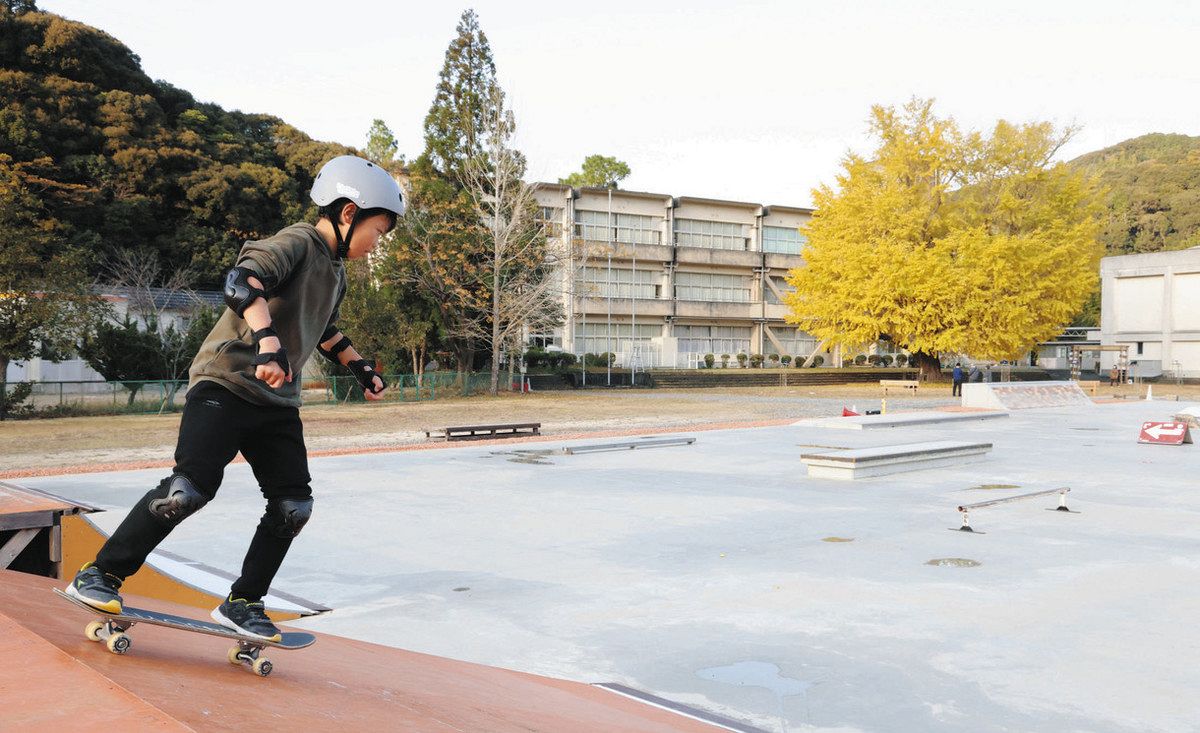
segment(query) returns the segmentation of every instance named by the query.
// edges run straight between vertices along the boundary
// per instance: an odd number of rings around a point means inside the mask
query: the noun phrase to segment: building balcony
[[[586,254],[588,260],[592,263],[606,260],[610,255],[614,261],[630,261],[634,259],[660,263],[668,263],[672,260],[671,247],[663,245],[649,244],[634,244],[585,241],[580,244],[581,252]]]
[[[676,302],[676,316],[680,318],[735,320],[753,320],[762,318],[762,303],[692,301],[681,300]]]
[[[727,266],[750,268],[756,268],[761,266],[761,253],[746,251],[727,250],[680,246],[676,248],[676,257],[679,265],[704,265]]]
[[[765,253],[764,262],[765,266],[773,270],[782,270],[784,271],[801,267],[804,265],[804,258],[800,255],[776,253]]]
[[[587,297],[578,299],[579,303],[578,312],[589,314],[611,314],[615,316],[630,316],[635,314],[639,317],[665,317],[671,315],[672,307],[671,301],[656,299],[642,299],[612,298],[611,302],[606,298]]]
[[[790,312],[790,307],[784,304],[766,303],[765,305],[763,317],[772,320],[783,320]]]

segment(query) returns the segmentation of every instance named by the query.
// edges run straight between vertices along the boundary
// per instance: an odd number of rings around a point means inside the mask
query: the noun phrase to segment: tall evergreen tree
[[[409,208],[391,248],[397,274],[420,290],[426,300],[436,305],[439,330],[456,356],[460,372],[473,368],[475,348],[487,332],[483,326],[492,302],[486,226],[480,220],[466,186],[468,163],[485,155],[479,133],[503,106],[503,94],[498,85],[491,49],[473,10],[463,12],[454,38],[447,49],[435,96],[424,124],[425,148],[410,168]]]
[[[424,122],[425,148],[421,158],[435,171],[458,188],[463,187],[466,159],[484,152],[475,132],[484,128],[486,121],[495,117],[505,98],[497,82],[495,65],[489,43],[480,26],[475,12],[469,8],[461,16],[456,35],[447,49],[434,100]]]
[[[389,170],[398,164],[403,164],[403,157],[397,160],[396,155],[398,148],[398,144],[392,132],[382,119],[374,119],[369,130],[365,152],[366,158]]]

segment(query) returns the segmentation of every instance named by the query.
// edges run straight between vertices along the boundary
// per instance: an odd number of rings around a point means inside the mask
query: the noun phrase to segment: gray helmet
[[[348,155],[333,158],[324,164],[318,173],[310,193],[312,200],[319,206],[325,206],[340,198],[348,198],[361,209],[382,208],[395,213],[398,217],[403,215],[405,206],[400,188],[396,180],[382,168],[364,159]]]
[[[359,211],[343,239],[340,228],[335,225],[334,230],[337,241],[337,256],[340,260],[348,254],[350,236],[361,212],[371,209],[382,209],[392,212],[398,217],[404,215],[405,205],[399,185],[385,170],[367,160],[355,156],[345,155],[333,158],[324,164],[318,173],[310,193],[311,199],[319,206],[326,206],[339,199],[349,199],[358,207]]]

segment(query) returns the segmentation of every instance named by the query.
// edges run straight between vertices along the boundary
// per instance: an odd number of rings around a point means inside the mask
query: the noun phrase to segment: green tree
[[[581,170],[559,179],[559,183],[576,187],[596,187],[617,189],[621,181],[630,175],[631,171],[627,164],[613,157],[594,154],[585,158]]]
[[[392,132],[382,119],[374,119],[369,130],[366,147],[364,152],[366,158],[389,170],[403,164],[403,158],[396,159],[398,144]]]
[[[103,307],[88,291],[88,279],[80,251],[64,247],[61,242],[63,226],[49,214],[45,205],[54,186],[50,181],[41,181],[39,196],[33,190],[40,180],[13,163],[9,156],[0,153],[0,394],[5,393],[7,368],[11,361],[23,361],[39,355],[61,355],[70,352],[84,329],[83,324]],[[0,400],[0,419],[4,419],[4,401]]]
[[[270,115],[226,111],[217,105],[200,103],[185,91],[147,77],[136,54],[112,37],[86,25],[33,9],[28,3],[12,2],[0,8],[0,150],[36,182],[35,189],[56,194],[44,197],[47,214],[60,224],[56,235],[63,246],[79,250],[91,275],[98,275],[104,259],[98,253],[132,247],[154,249],[167,273],[189,266],[198,272],[200,287],[216,287],[244,240],[263,237],[312,213],[307,193],[323,160],[350,150],[344,146],[315,141]]]
[[[435,305],[439,331],[456,357],[460,373],[471,370],[476,344],[487,332],[482,326],[492,300],[489,281],[487,232],[466,189],[468,160],[478,160],[484,153],[476,134],[503,103],[490,47],[473,10],[464,11],[457,28],[457,34],[447,48],[434,99],[424,124],[425,150],[411,165],[408,209],[389,248],[392,283],[418,289],[422,300]]]
[[[467,159],[482,154],[481,142],[474,136],[474,131],[484,129],[485,121],[495,116],[497,100],[501,105],[505,100],[496,78],[496,70],[489,42],[479,25],[478,18],[473,10],[467,9],[462,15],[456,29],[457,34],[447,49],[432,105],[424,121],[425,148],[421,158],[434,172],[457,188],[461,188]]]
[[[927,378],[939,378],[938,355],[945,351],[993,359],[1016,358],[1057,333],[1081,307],[1095,283],[1101,249],[1097,241],[1099,209],[1090,179],[1051,159],[1071,133],[1042,122],[1018,126],[998,121],[990,136],[961,132],[953,120],[934,116],[931,101],[913,100],[901,110],[877,106],[872,109],[871,131],[880,144],[870,156],[847,154],[835,188],[825,184],[813,192],[817,210],[807,230],[806,265],[789,273],[788,281],[796,290],[785,299],[792,311],[789,320],[821,339],[853,349],[886,336],[910,352]]]
[[[167,379],[162,359],[163,341],[156,329],[156,324],[148,324],[149,328],[141,329],[127,314],[121,323],[112,323],[106,320],[96,323],[92,332],[82,341],[79,352],[82,358],[108,381],[121,382],[129,391],[128,404],[132,405],[144,381]],[[176,336],[172,328],[171,337]]]

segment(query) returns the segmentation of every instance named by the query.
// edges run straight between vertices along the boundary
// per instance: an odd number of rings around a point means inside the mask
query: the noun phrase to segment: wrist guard
[[[378,374],[372,362],[366,359],[360,359],[348,362],[346,366],[350,369],[364,390],[376,394],[386,389],[387,384],[382,375]],[[377,377],[382,386],[375,390],[374,381]]]
[[[262,339],[269,337],[274,337],[278,338],[278,334],[270,325],[261,329],[251,332],[251,336],[256,347]]]
[[[279,364],[279,365],[287,375],[291,373],[290,364],[287,357],[286,350],[282,346],[277,352],[260,353],[255,356],[252,363],[256,366],[266,364],[273,361]]]
[[[318,349],[319,353],[331,362],[335,364],[341,364],[337,356],[344,350],[352,345],[352,341],[346,336],[342,334],[342,338],[335,343],[331,348],[327,350],[323,348],[318,344]]]

